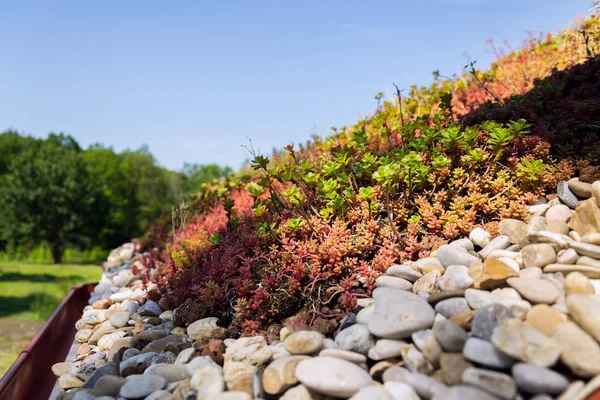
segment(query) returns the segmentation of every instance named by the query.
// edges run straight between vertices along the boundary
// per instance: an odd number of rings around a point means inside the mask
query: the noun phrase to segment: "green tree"
[[[223,167],[216,164],[198,165],[200,164],[185,163],[183,169],[184,180],[183,187],[183,193],[186,197],[192,195],[200,190],[203,183],[211,182],[216,179],[221,179],[233,173],[233,170],[227,166]]]
[[[95,228],[89,223],[88,217],[99,199],[98,193],[89,178],[80,147],[74,139],[69,136],[50,134],[46,141],[36,141],[34,145],[29,145],[11,159],[4,174],[0,178],[0,235],[6,240],[21,244],[37,245],[46,242],[50,247],[54,263],[60,263],[66,247],[70,245],[81,246],[89,245],[89,232]]]

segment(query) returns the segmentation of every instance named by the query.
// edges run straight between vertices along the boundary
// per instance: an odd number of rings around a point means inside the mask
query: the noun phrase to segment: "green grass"
[[[44,321],[48,318],[74,285],[96,281],[101,277],[102,269],[96,265],[58,265],[0,261],[0,377],[4,374]]]

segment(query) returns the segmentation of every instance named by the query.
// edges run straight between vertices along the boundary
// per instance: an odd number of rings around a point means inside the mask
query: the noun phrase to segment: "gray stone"
[[[393,366],[387,369],[386,369],[382,376],[383,382],[405,382],[406,378],[412,373],[405,368],[398,366]]]
[[[431,375],[434,370],[432,365],[425,357],[416,347],[414,344],[409,344],[402,348],[402,359],[405,367],[409,369],[411,372],[415,372],[422,373],[427,375]]]
[[[434,310],[424,299],[417,295],[412,293],[393,288],[376,288],[373,292],[373,296],[375,300],[375,310],[369,321],[368,328],[370,332],[376,336],[383,338],[396,339],[402,339],[408,337],[414,332],[431,327],[435,314]]]
[[[430,328],[426,330],[423,330],[413,333],[411,337],[415,346],[419,349],[435,368],[439,365],[439,358],[442,352],[442,349],[433,332]]]
[[[517,363],[512,368],[512,375],[519,389],[530,394],[539,394],[546,393],[552,395],[557,395],[563,392],[569,386],[569,380],[559,373],[547,368],[532,365],[524,363]]]
[[[401,356],[403,348],[409,344],[405,342],[397,340],[387,339],[379,339],[373,347],[368,350],[368,357],[373,360],[378,361],[397,357]]]
[[[474,251],[474,246],[470,239],[458,239],[449,243],[449,245],[458,247],[463,248],[468,251]]]
[[[503,400],[511,400],[515,397],[517,390],[517,385],[511,376],[506,374],[489,370],[471,367],[466,369],[463,373],[463,383],[479,388],[492,394]]]
[[[351,399],[354,400],[394,400],[391,394],[382,387],[376,386],[370,386],[362,389],[354,395]],[[297,397],[298,400],[303,400],[299,398],[301,397]]]
[[[473,282],[473,278],[469,275],[469,271],[467,266],[462,265],[449,265],[445,271],[442,277],[438,279],[438,284],[441,290],[444,291],[463,290],[471,286]]]
[[[393,265],[387,269],[387,274],[394,277],[401,278],[413,283],[424,275],[418,271],[407,265]]]
[[[356,316],[356,322],[360,324],[368,324],[369,321],[374,311],[374,306],[371,306],[364,308],[359,311]]]
[[[484,366],[493,368],[504,369],[510,368],[516,361],[515,359],[506,355],[499,350],[491,343],[482,339],[472,337],[467,340],[463,349],[463,355],[466,359]]]
[[[446,385],[426,375],[419,373],[412,373],[405,378],[405,383],[411,386],[419,396],[423,399],[430,399],[438,393],[442,393],[448,389]]]
[[[441,353],[440,360],[441,374],[444,383],[451,386],[459,385],[462,381],[462,375],[464,370],[474,365],[466,360],[461,353]]]
[[[440,344],[443,350],[447,352],[461,352],[468,337],[468,335],[466,331],[458,325],[449,320],[440,320],[435,323],[433,327],[433,332],[437,340]]]
[[[515,289],[525,299],[533,303],[553,304],[557,299],[560,293],[559,288],[553,283],[546,279],[514,277],[507,279],[508,285]]]
[[[535,233],[546,230],[547,224],[546,218],[544,216],[538,215],[533,217],[532,217],[528,224],[527,231],[528,234]]]
[[[153,392],[161,389],[165,386],[166,382],[165,378],[155,375],[133,375],[128,378],[125,383],[120,389],[119,395],[127,399],[137,399],[145,397],[149,395]]]
[[[446,317],[446,318],[450,318],[455,315],[466,312],[471,310],[465,298],[459,297],[454,297],[456,298],[451,298],[441,301],[435,305],[435,312],[439,313]]]
[[[347,398],[352,396],[364,388],[373,385],[373,381],[370,375],[366,371],[355,364],[348,361],[337,358],[320,356],[301,361],[296,368],[296,375],[299,381],[308,388],[325,395]]]
[[[476,312],[472,322],[471,335],[475,337],[489,341],[491,341],[491,336],[494,329],[497,325],[512,317],[512,314],[510,310],[501,304],[491,304],[482,308],[481,308]]]
[[[335,338],[336,348],[349,351],[352,351],[360,354],[367,355],[370,348],[375,345],[375,340],[371,335],[367,325],[359,324],[355,324],[341,331]]]
[[[190,376],[186,368],[186,364],[156,364],[150,366],[144,371],[144,375],[156,375],[161,376],[166,379],[167,383],[177,382],[183,380],[190,378]]]
[[[145,398],[143,399],[146,400],[170,400],[174,399],[173,395],[169,392],[165,390],[162,390],[154,392]],[[229,399],[232,400],[234,399]]]
[[[475,261],[479,259],[465,250],[459,247],[447,245],[442,245],[437,251],[436,257],[440,262],[444,268],[445,268],[451,265],[469,265]]]
[[[488,243],[488,245],[478,252],[479,256],[484,259],[488,257],[490,253],[496,250],[503,250],[507,248],[511,245],[510,238],[502,235],[495,238]],[[471,265],[469,264],[462,264],[465,265]]]
[[[431,400],[498,400],[496,397],[480,389],[470,386],[459,385],[450,388],[444,392],[436,394]]]
[[[107,363],[97,368],[91,376],[85,382],[81,387],[85,389],[90,389],[94,388],[96,384],[102,377],[107,376],[119,376],[119,369],[116,363],[112,362]]]
[[[579,200],[575,194],[571,190],[567,182],[565,181],[560,181],[557,186],[557,192],[558,196],[562,202],[571,208],[574,209],[578,206]]]
[[[157,303],[151,300],[147,300],[138,310],[138,314],[142,316],[159,316],[163,311]]]
[[[412,283],[405,279],[388,275],[382,275],[377,278],[375,283],[376,287],[387,287],[396,288],[401,290],[410,291],[412,288]]]

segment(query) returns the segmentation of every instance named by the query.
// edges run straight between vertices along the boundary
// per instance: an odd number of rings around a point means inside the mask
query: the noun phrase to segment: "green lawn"
[[[70,290],[76,284],[96,281],[101,277],[102,269],[96,265],[58,265],[0,261],[0,377],[4,374],[21,351]]]

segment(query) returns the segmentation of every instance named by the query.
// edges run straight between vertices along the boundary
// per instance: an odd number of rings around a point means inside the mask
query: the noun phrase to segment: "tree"
[[[199,191],[203,183],[210,182],[214,180],[223,178],[233,173],[232,169],[228,166],[224,167],[214,164],[201,165],[197,164],[185,163],[183,169],[183,173],[185,180],[183,186],[183,192],[185,196],[189,196]]]
[[[11,159],[4,174],[0,176],[0,234],[4,239],[19,243],[38,245],[45,242],[49,244],[54,262],[60,264],[65,249],[69,245],[84,246],[89,245],[89,234],[95,227],[88,223],[94,207],[100,197],[89,178],[80,147],[72,137],[63,135],[50,134],[46,141],[37,141],[26,147]]]

